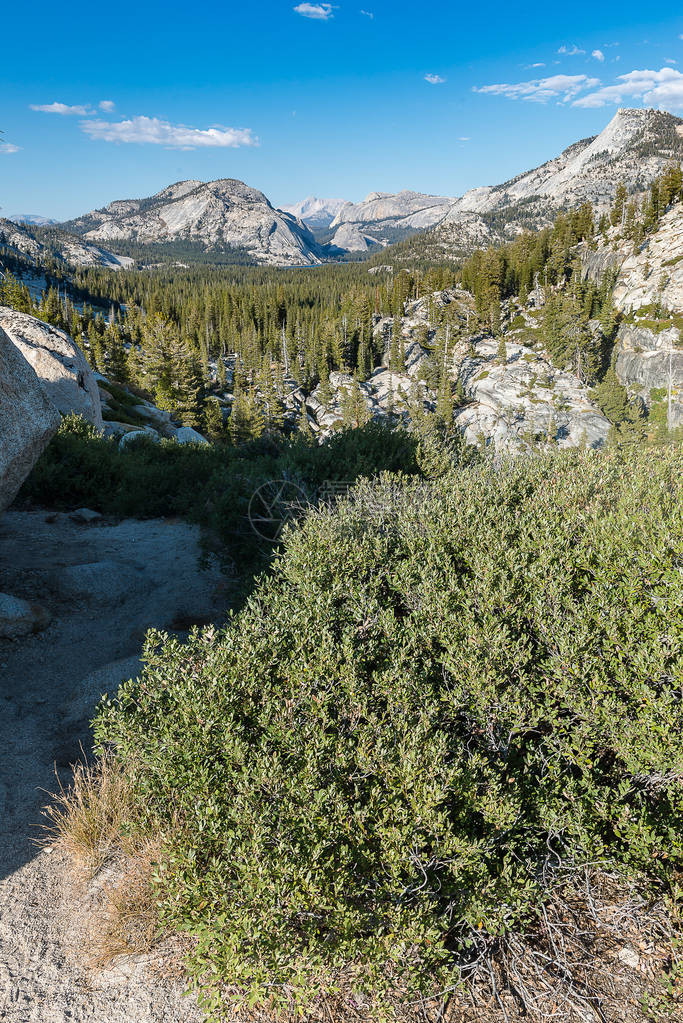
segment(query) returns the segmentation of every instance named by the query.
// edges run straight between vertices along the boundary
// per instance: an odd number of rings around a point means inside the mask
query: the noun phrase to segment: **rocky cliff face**
[[[134,261],[129,257],[117,255],[95,244],[89,243],[78,237],[67,232],[55,229],[37,232],[30,227],[0,217],[0,248],[27,256],[34,264],[41,265],[47,260],[54,259],[63,262],[72,267],[102,267],[107,269],[118,270],[131,267]]]
[[[615,350],[615,370],[618,378],[632,396],[638,396],[646,408],[651,409],[654,404],[666,405],[666,415],[670,429],[683,425],[683,345],[680,329],[672,327],[657,331],[634,323],[624,323],[620,327]],[[671,402],[669,411],[669,394]]]
[[[441,222],[454,201],[452,198],[427,195],[411,191],[403,191],[396,194],[372,192],[360,204],[347,203],[341,208],[330,225],[331,230],[337,229],[331,243],[341,248],[363,250],[368,247],[362,241],[368,238],[380,244],[395,241],[401,233],[413,233],[433,226]]]
[[[451,381],[461,390],[465,400],[455,412],[454,422],[468,442],[512,453],[525,452],[541,445],[602,447],[607,439],[611,425],[590,398],[587,387],[574,374],[556,369],[543,352],[515,340],[513,334],[509,335],[504,362],[500,356],[497,339],[467,333],[467,323],[473,311],[472,295],[458,288],[434,293],[407,304],[399,325],[405,356],[401,371],[389,371],[389,341],[395,325],[392,318],[375,319],[374,335],[385,342],[385,362],[358,386],[356,396],[364,404],[366,417],[380,419],[390,416],[408,421],[418,411],[435,411],[438,397],[428,382],[434,375],[433,353],[429,349],[433,341],[434,323],[446,308],[453,331],[449,360]],[[293,383],[288,404],[293,416],[306,414],[311,429],[323,437],[344,424],[344,409],[356,385],[351,375],[335,372],[329,377],[330,400],[323,404],[321,386],[309,398]]]
[[[586,388],[574,374],[558,370],[544,356],[524,345],[507,342],[505,361],[498,357],[498,345],[495,341],[483,339],[474,343],[464,356],[462,346],[454,359],[454,371],[471,403],[456,413],[455,422],[470,443],[492,444],[496,449],[511,452],[525,451],[535,443],[548,443],[563,447],[603,447],[608,437],[610,423],[590,399]]]
[[[600,241],[596,255],[597,259],[612,259],[619,267],[619,274],[614,288],[613,299],[617,308],[626,313],[651,305],[672,313],[683,313],[683,203],[678,202],[660,220],[657,230],[634,252],[632,242]]]
[[[233,248],[245,251],[258,263],[276,265],[318,264],[321,259],[314,237],[306,226],[290,214],[274,209],[264,194],[234,179],[222,179],[204,184],[194,180],[179,182],[144,200],[120,200],[68,223],[67,227],[89,241],[110,243],[125,242],[147,245],[181,242],[195,243],[207,250]]]
[[[580,250],[584,275],[597,283],[608,272],[617,274],[612,294],[615,307],[626,316],[619,329],[614,355],[616,375],[632,397],[638,398],[650,409],[654,400],[662,402],[661,390],[666,390],[667,414],[672,428],[683,424],[683,340],[681,336],[683,325],[683,202],[676,202],[661,218],[655,232],[634,250],[634,241],[621,238],[619,228],[609,230],[607,239],[598,236],[594,248],[584,246]],[[671,410],[668,409],[668,392],[671,391]]]

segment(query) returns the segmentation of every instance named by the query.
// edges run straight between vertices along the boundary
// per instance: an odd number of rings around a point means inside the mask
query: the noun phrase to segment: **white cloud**
[[[361,15],[363,15],[370,19],[374,19],[374,13],[363,9],[360,10]]]
[[[466,137],[462,136],[464,137],[458,137],[457,141],[463,142],[470,141],[470,137]]]
[[[188,150],[206,147],[223,147],[258,146],[258,139],[254,137],[250,129],[240,129],[217,126],[206,129],[201,129],[184,125],[175,125],[157,118],[138,116],[115,123],[101,120],[88,120],[81,122],[82,130],[91,138],[109,142],[128,143],[141,143],[162,145],[167,148]]]
[[[558,49],[557,53],[561,55],[572,56],[585,54],[585,50],[580,48],[574,44],[570,46],[563,45]]]
[[[509,98],[544,103],[552,99],[557,99],[563,102],[567,102],[584,90],[594,88],[600,85],[600,80],[586,75],[563,75],[559,74],[545,78],[513,84],[507,83],[494,84],[486,86],[474,87],[473,91],[479,93],[505,96]]]
[[[667,59],[663,62],[669,65],[675,65],[679,62],[677,60],[670,58]]]
[[[110,112],[114,111],[115,107],[115,103],[110,100],[103,100],[99,102],[99,109],[105,112]]]
[[[639,99],[644,105],[667,110],[683,110],[683,73],[670,67],[663,67],[659,71],[649,70],[634,70],[618,77],[616,83],[599,89],[575,100],[573,106],[588,108],[598,108],[611,104],[620,104],[625,100]]]
[[[600,62],[605,62],[605,56],[602,50],[598,49],[592,50],[591,56]]]
[[[20,151],[20,147],[8,142],[0,142],[0,153],[5,154],[13,154]]]
[[[424,80],[433,85],[445,83],[446,79],[438,74],[432,73],[428,73],[424,75]]]
[[[543,62],[536,62],[526,66],[526,69],[535,69],[544,67],[547,65]]]
[[[333,18],[333,8],[331,4],[327,3],[313,3],[303,2],[293,8],[294,11],[304,17],[316,20],[328,20]]]
[[[54,103],[41,105],[31,104],[30,109],[40,112],[47,113],[52,113],[60,115],[78,115],[83,116],[88,114],[89,110],[85,106],[79,105],[71,106],[58,102],[52,102]]]

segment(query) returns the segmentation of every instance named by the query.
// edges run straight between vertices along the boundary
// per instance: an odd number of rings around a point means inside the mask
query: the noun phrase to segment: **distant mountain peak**
[[[208,252],[236,249],[245,253],[258,263],[280,265],[316,264],[322,261],[315,240],[306,226],[285,213],[275,210],[262,192],[237,179],[223,178],[207,182],[191,180],[176,182],[147,199],[119,200],[68,223],[67,227],[92,242],[126,242],[138,245],[166,245],[174,243],[192,243]]]
[[[7,216],[5,219],[13,222],[17,224],[26,224],[40,226],[49,226],[58,223],[55,219],[43,217],[43,216],[35,214],[25,214],[15,213]]]
[[[301,220],[312,228],[324,228],[328,227],[341,208],[347,204],[346,200],[333,198],[321,198],[311,195],[296,203],[282,205],[279,209]]]

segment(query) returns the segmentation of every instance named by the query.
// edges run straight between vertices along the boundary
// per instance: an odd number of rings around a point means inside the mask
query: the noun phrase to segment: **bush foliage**
[[[325,484],[336,481],[349,483],[382,470],[430,475],[434,474],[435,450],[439,451],[439,472],[473,453],[464,451],[462,443],[443,443],[426,428],[422,435],[372,422],[360,429],[341,431],[320,444],[299,434],[287,438],[277,432],[240,445],[183,445],[165,439],[158,444],[141,437],[120,448],[116,439],[104,437],[79,417],[68,415],[21,489],[20,500],[65,510],[86,506],[105,514],[140,517],[183,516],[210,528],[230,556],[238,560],[242,571],[262,554],[247,517],[250,499],[257,488],[269,480],[293,480],[314,503]]]
[[[476,934],[492,938],[532,920],[555,873],[600,861],[666,888],[682,867],[683,682],[683,547],[682,454],[667,452],[564,453],[497,466],[478,464],[428,482],[387,474],[377,484],[363,483],[338,507],[311,512],[302,526],[289,532],[273,570],[224,630],[195,631],[187,645],[156,633],[147,638],[144,673],[100,706],[96,735],[128,769],[136,799],[137,827],[160,835],[165,849],[154,880],[163,920],[196,936],[189,968],[217,1016],[225,996],[263,1003],[279,996],[305,1004],[343,978],[386,1006],[389,988],[417,992],[453,984]]]

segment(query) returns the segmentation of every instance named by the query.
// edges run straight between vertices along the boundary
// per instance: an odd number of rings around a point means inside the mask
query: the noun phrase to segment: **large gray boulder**
[[[178,429],[175,433],[175,438],[178,443],[183,444],[191,443],[205,445],[209,443],[206,438],[197,431],[190,427],[185,426]]]
[[[0,326],[0,512],[10,504],[36,461],[59,426],[60,416],[45,392],[35,372]]]
[[[35,371],[51,401],[62,414],[77,413],[98,429],[102,429],[101,401],[95,377],[78,345],[64,332],[34,317],[0,305],[0,326],[22,355]]]

